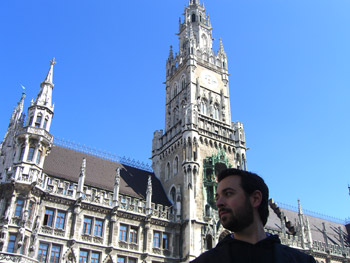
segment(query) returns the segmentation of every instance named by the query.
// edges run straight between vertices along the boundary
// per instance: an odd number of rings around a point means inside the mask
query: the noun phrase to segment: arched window
[[[194,14],[192,14],[191,19],[192,22],[195,22],[196,20],[196,15]]]

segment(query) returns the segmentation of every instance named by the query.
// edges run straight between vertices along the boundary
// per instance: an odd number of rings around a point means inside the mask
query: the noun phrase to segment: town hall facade
[[[215,204],[216,176],[223,169],[232,167],[247,170],[245,133],[242,123],[231,121],[228,63],[222,40],[217,51],[213,51],[213,36],[211,22],[203,4],[196,0],[190,0],[184,11],[184,18],[179,23],[179,41],[177,54],[171,46],[166,63],[166,80],[165,129],[155,131],[152,143],[152,169],[137,166],[72,147],[55,139],[50,130],[54,109],[52,101],[54,84],[53,77],[55,59],[51,60],[48,73],[41,85],[37,97],[30,104],[25,118],[24,111],[24,92],[13,112],[8,128],[0,147],[0,262],[54,262],[129,263],[188,262],[212,247],[228,233],[220,223]],[[318,262],[350,262],[349,236],[350,225],[304,214],[299,200],[297,211],[279,207],[271,198],[269,220],[265,227],[267,231],[278,235],[283,243],[313,255]]]

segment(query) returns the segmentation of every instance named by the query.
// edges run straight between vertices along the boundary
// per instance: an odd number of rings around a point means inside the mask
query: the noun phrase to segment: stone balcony
[[[22,263],[38,263],[38,261],[32,258],[18,254],[4,252],[0,252],[0,263],[7,263],[11,262]]]

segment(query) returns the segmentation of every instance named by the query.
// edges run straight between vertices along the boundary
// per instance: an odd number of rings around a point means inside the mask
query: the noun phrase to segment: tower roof
[[[53,67],[56,63],[55,58],[54,56],[52,60],[50,60],[50,68],[44,81],[44,82],[48,83],[53,84]]]
[[[50,68],[44,80],[41,84],[41,88],[39,92],[35,101],[35,104],[40,105],[42,105],[48,107],[54,107],[51,105],[52,95],[52,90],[54,86],[53,81],[53,67],[56,63],[55,58],[53,58],[50,62]]]

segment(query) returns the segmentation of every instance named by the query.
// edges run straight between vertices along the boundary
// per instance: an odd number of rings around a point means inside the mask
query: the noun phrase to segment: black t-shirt
[[[253,244],[238,240],[234,239],[230,243],[229,247],[231,259],[233,262],[242,263],[269,263],[273,262],[274,250],[274,243],[276,242],[272,235],[262,240],[255,244]]]
[[[216,247],[204,253],[190,263],[242,263],[240,262],[248,263],[252,262],[257,263],[266,263],[264,262],[273,263],[315,263],[315,259],[311,256],[292,248],[280,244],[280,241],[277,235],[267,235],[269,236],[255,244],[251,244],[243,241],[235,240],[233,236],[229,235],[219,242]]]
[[[277,236],[271,235],[268,236],[264,239],[255,244],[253,244],[238,240],[234,239],[232,235],[228,235],[214,248],[204,253],[191,263],[198,263],[213,262],[222,263],[227,262],[248,263],[252,262],[257,263],[272,263],[274,258],[274,244],[280,242]]]

